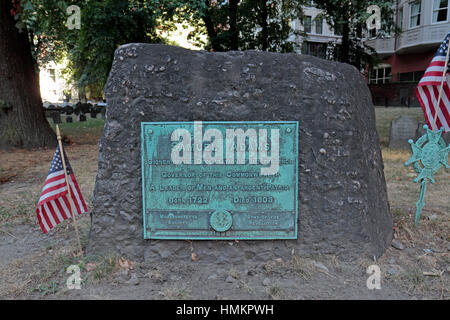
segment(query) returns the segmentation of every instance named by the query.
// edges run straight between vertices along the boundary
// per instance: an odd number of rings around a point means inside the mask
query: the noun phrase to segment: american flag
[[[68,193],[60,150],[58,146],[54,155],[49,172],[42,191],[36,211],[40,227],[45,234],[52,229],[58,224],[71,217],[71,206],[68,197]],[[78,215],[87,212],[87,208],[81,193],[74,174],[64,151],[65,162],[74,206]]]
[[[446,56],[449,45],[450,34],[449,32],[444,40],[430,64],[426,70],[416,89],[416,94],[421,105],[427,122],[430,128],[434,130],[439,130],[442,126],[446,132],[450,131],[450,76],[447,69],[443,84],[443,89],[440,102],[437,108],[437,104],[441,82],[445,66]],[[436,124],[434,120],[437,110]]]

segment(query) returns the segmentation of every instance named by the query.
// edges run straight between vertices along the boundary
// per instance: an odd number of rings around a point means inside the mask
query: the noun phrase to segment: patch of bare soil
[[[64,222],[47,235],[43,235],[37,224],[35,209],[53,154],[54,150],[14,151],[0,154],[0,173],[15,176],[0,184],[0,298],[5,299],[449,299],[449,238],[450,204],[448,196],[450,181],[448,172],[442,171],[436,176],[438,183],[427,190],[426,204],[420,224],[417,228],[413,226],[414,205],[419,193],[418,185],[412,182],[413,177],[412,168],[403,168],[403,163],[409,156],[407,152],[396,152],[386,149],[383,153],[390,204],[395,223],[395,240],[392,247],[376,261],[366,258],[353,261],[341,261],[335,256],[298,257],[294,254],[288,261],[276,260],[255,264],[211,266],[195,262],[195,258],[182,264],[167,264],[156,261],[149,263],[130,262],[127,257],[105,256],[89,256],[82,259],[76,253],[77,245],[71,220]],[[66,150],[85,199],[89,207],[97,169],[97,145],[72,145]],[[80,290],[69,290],[65,284],[69,276],[65,270],[74,263],[80,267],[82,281]],[[381,270],[381,289],[369,290],[366,285],[369,275],[366,268],[376,264]],[[78,218],[83,246],[86,245],[90,226],[89,215]]]

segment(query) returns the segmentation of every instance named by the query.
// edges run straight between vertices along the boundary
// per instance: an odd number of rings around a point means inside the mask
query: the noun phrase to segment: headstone
[[[228,264],[271,260],[280,257],[287,260],[294,255],[332,254],[344,259],[352,257],[379,257],[390,245],[393,234],[393,223],[388,202],[379,140],[375,125],[375,112],[366,82],[357,69],[352,66],[305,55],[250,51],[240,52],[212,53],[162,45],[140,44],[129,44],[117,48],[105,91],[108,107],[108,114],[103,135],[99,144],[98,170],[93,197],[92,222],[87,252],[92,254],[113,253],[132,259],[148,261],[190,261],[193,249],[198,263]],[[253,121],[260,122],[299,121],[298,153],[293,155],[298,161],[298,237],[291,240],[253,240],[225,241],[211,240],[191,241],[144,239],[141,151],[141,122],[189,122],[193,121]],[[204,179],[211,184],[218,181],[213,178]],[[174,217],[180,214],[174,210]]]
[[[80,111],[84,114],[86,114],[91,112],[92,104],[88,103],[82,103],[80,106]]]
[[[52,118],[54,123],[57,124],[58,124],[62,123],[61,119],[61,115],[59,111],[55,111],[51,113]]]
[[[68,115],[72,114],[74,109],[69,105],[66,106],[60,110],[63,112],[67,115]]]
[[[408,142],[409,139],[413,139],[416,135],[417,125],[418,127],[418,122],[414,119],[408,116],[401,116],[401,117],[391,122],[389,144],[389,148],[396,149],[409,149],[410,145]]]
[[[69,123],[73,123],[73,118],[71,116],[67,116],[66,118],[66,122]]]
[[[81,108],[82,104],[81,102],[77,102],[73,107],[73,111],[75,114],[75,115],[79,116],[79,115],[81,112]]]
[[[79,116],[79,122],[83,122],[88,120],[87,119],[86,115],[81,113]]]
[[[106,119],[106,106],[103,106],[101,110],[101,117],[102,119]]]

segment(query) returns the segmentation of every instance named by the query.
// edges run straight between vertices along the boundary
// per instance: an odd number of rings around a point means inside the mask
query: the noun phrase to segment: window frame
[[[447,12],[446,19],[443,21],[438,21],[434,22],[433,20],[434,16],[434,12],[436,11],[445,10],[440,8],[436,9],[434,7],[434,0],[433,1],[431,13],[431,23],[432,25],[446,23],[449,21],[449,10],[450,0],[447,0],[447,7],[445,8]]]
[[[313,20],[315,21],[314,25],[315,23],[315,33],[317,34],[321,34],[322,36],[323,32],[323,20],[324,20],[323,18],[317,19],[317,17]],[[319,24],[320,21],[320,31],[321,31],[320,33],[318,32],[317,27]]]
[[[397,25],[401,30],[403,30],[404,18],[404,6],[400,6],[398,10]]]
[[[369,84],[388,84],[392,82],[392,66],[388,64],[383,64],[372,68],[370,72],[369,73]],[[379,70],[383,70],[383,72],[382,77],[378,77]],[[389,74],[385,74],[387,69],[391,69],[390,70]],[[375,78],[372,77],[372,72],[375,71]]]
[[[303,28],[305,33],[312,33],[312,16],[306,16],[305,14],[303,21]],[[307,31],[307,24],[306,22],[309,18],[309,31]]]
[[[421,26],[422,7],[422,1],[420,0],[416,0],[409,3],[409,29],[413,29]],[[415,4],[419,4],[419,12],[416,16],[415,14],[414,17],[418,16],[418,24],[417,24],[414,26],[412,26],[412,20],[413,16],[412,13],[413,5]]]

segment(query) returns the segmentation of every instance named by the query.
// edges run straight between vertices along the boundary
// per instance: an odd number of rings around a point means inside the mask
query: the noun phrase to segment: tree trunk
[[[205,0],[205,4],[207,8],[205,11],[205,13],[202,17],[202,19],[205,25],[208,34],[209,40],[210,50],[213,51],[221,51],[220,44],[217,38],[217,31],[216,31],[214,23],[210,15],[210,11],[214,9],[211,8],[211,4],[209,0]]]
[[[229,32],[230,30],[230,49],[236,51],[238,50],[239,34],[237,26],[237,18],[238,4],[240,0],[229,0],[229,23],[230,27]]]
[[[340,53],[340,57],[339,61],[345,63],[349,63],[349,50],[350,44],[349,40],[350,34],[350,27],[348,22],[344,22],[342,26],[342,40]]]
[[[39,76],[35,68],[36,64],[32,56],[30,44],[26,29],[21,32],[15,27],[15,20],[11,13],[12,6],[11,1],[3,0],[0,3],[0,124],[0,148],[17,147],[33,148],[33,147],[56,146],[56,139],[55,134],[46,119],[40,94],[39,83]]]
[[[267,51],[269,46],[268,39],[268,10],[267,5],[268,5],[266,0],[260,2],[261,7],[262,5],[261,10],[260,22],[261,30],[261,47],[262,51]]]

